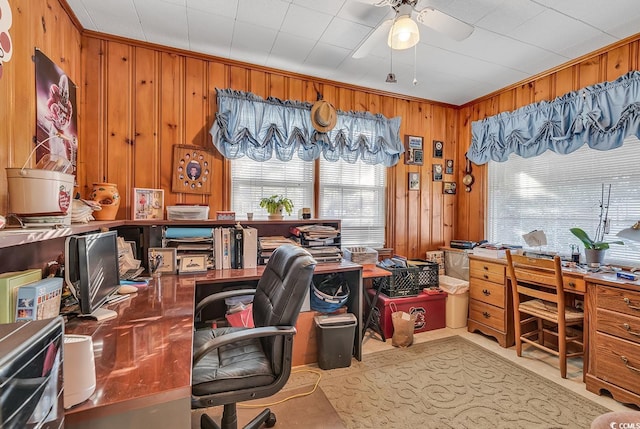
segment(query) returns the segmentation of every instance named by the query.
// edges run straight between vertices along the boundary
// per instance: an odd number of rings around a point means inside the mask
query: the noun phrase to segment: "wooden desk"
[[[469,259],[470,274],[469,279],[470,290],[469,301],[468,332],[478,331],[495,338],[502,347],[509,347],[515,344],[513,320],[513,302],[506,272],[506,259],[481,257],[470,254]],[[585,273],[574,269],[564,269],[563,274],[564,283],[566,292],[579,296],[586,294]]]
[[[585,360],[585,379],[587,390],[597,394],[607,391],[615,399],[621,402],[640,406],[640,281],[630,281],[616,278],[614,274],[593,274],[585,277],[587,284],[587,296],[585,322],[588,339]]]
[[[257,281],[265,267],[246,270],[217,270],[198,275],[165,275],[150,282],[149,286],[142,288],[131,299],[107,306],[119,313],[116,319],[99,322],[83,319],[74,319],[66,324],[65,333],[89,335],[93,338],[97,385],[95,393],[86,401],[65,412],[67,428],[110,429],[116,427],[158,427],[185,428],[190,426],[191,367],[194,318],[194,306],[198,289],[213,285],[231,285],[237,282]],[[354,358],[362,359],[362,336],[359,328],[362,324],[362,266],[347,262],[317,265],[314,276],[342,271],[353,289],[347,305],[358,321],[354,342]],[[299,332],[301,339],[305,332]]]

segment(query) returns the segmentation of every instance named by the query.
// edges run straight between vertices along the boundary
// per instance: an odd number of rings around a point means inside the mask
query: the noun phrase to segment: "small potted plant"
[[[610,247],[610,244],[617,244],[624,245],[624,241],[614,241],[608,242],[604,241],[604,233],[597,235],[596,239],[591,239],[587,233],[582,228],[571,228],[570,230],[583,244],[585,248],[585,256],[587,264],[590,265],[596,263],[603,264],[605,251]]]
[[[292,200],[288,198],[281,195],[274,195],[262,198],[260,202],[260,207],[266,209],[268,213],[268,218],[271,220],[283,220],[283,211],[286,211],[288,215],[291,215],[294,206]]]

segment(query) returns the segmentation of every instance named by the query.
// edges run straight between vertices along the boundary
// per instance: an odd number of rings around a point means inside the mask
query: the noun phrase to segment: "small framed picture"
[[[207,271],[206,260],[207,262],[207,255],[201,254],[203,255],[197,254],[192,255],[186,254],[188,255],[183,255],[180,259],[179,274],[194,273],[202,273]]]
[[[132,220],[160,220],[164,219],[164,189],[133,188],[132,215]]]
[[[416,172],[410,172],[408,178],[409,176],[409,190],[420,190],[420,173]]]
[[[454,172],[454,161],[451,159],[447,159],[445,162],[445,174],[453,174]]]
[[[442,164],[433,164],[433,181],[442,181],[443,179],[443,168]]]
[[[418,136],[412,136],[408,135],[406,136],[405,136],[407,148],[410,149],[422,149],[423,147],[423,138]]]
[[[433,140],[433,157],[436,158],[442,158],[443,156],[443,151],[444,143],[441,141],[437,140]]]
[[[423,137],[415,136],[405,135],[405,164],[410,165],[422,165],[424,156],[423,155]]]
[[[154,247],[148,249],[148,269],[150,274],[163,273],[175,274],[177,269],[176,265],[177,257],[177,250],[174,248],[152,248]]]
[[[443,191],[444,194],[456,194],[456,188],[457,186],[455,182],[444,182]]]

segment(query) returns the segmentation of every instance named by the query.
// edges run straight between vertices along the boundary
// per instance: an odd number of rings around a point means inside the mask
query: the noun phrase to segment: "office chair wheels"
[[[265,422],[265,427],[269,428],[274,427],[277,421],[276,417],[274,413],[270,412],[269,415],[268,419]]]

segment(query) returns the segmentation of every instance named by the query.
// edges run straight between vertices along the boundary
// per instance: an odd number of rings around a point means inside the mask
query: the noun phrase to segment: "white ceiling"
[[[389,6],[374,7],[374,0],[66,0],[86,29],[332,80],[456,105],[460,105],[637,33],[640,28],[640,0],[419,0],[416,10],[430,6],[475,26],[474,32],[464,41],[455,41],[419,23],[421,38],[416,50],[393,51],[393,71],[397,77],[397,84],[384,83],[391,68],[390,50],[384,41],[365,58],[355,59],[351,56],[380,22],[395,16]],[[417,59],[415,69],[418,83],[414,87],[414,55]]]

